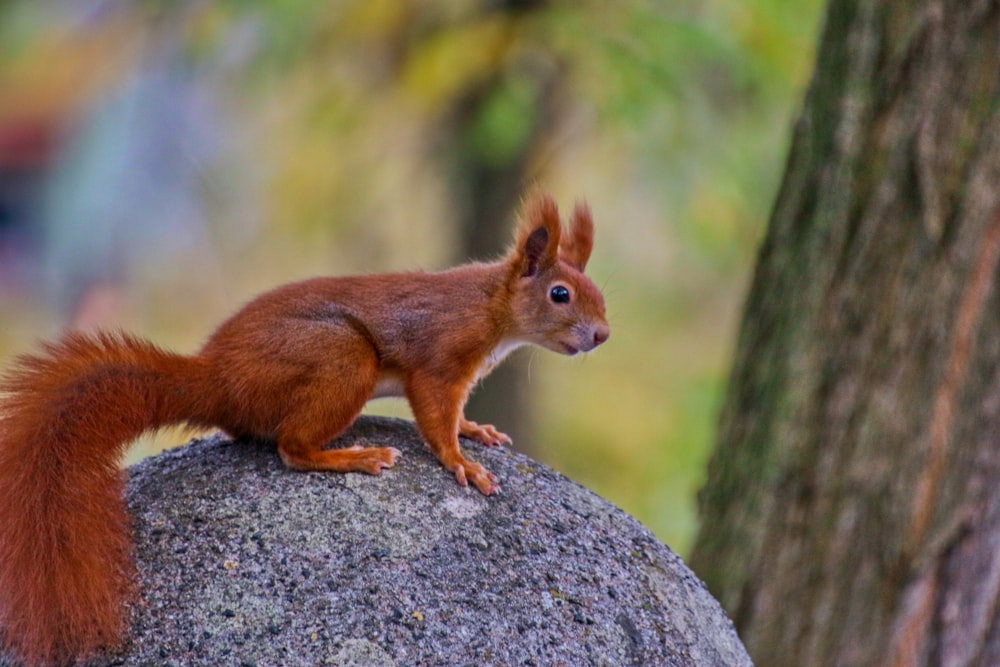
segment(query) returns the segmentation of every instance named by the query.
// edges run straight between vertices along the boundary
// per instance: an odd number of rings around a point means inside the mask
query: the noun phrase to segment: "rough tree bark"
[[[715,452],[700,499],[702,526],[691,562],[732,616],[758,665],[996,665],[1000,663],[1000,295],[997,284],[1000,249],[1000,4],[985,0],[830,0],[813,80],[794,133],[790,156],[748,298]]]

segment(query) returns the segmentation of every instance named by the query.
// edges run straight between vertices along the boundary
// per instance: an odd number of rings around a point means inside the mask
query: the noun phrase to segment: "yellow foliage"
[[[405,91],[422,105],[434,109],[453,99],[460,91],[470,89],[475,83],[486,80],[497,72],[509,56],[515,43],[515,20],[497,13],[483,17],[477,21],[443,30],[422,41],[406,63],[402,75],[402,85]]]
[[[353,3],[346,15],[344,23],[351,31],[355,37],[374,40],[385,39],[397,32],[414,13],[411,3],[403,2],[396,0],[362,0]]]

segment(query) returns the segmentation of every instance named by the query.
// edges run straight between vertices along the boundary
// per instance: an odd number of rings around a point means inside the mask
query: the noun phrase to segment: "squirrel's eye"
[[[550,289],[550,298],[555,303],[564,304],[570,302],[570,292],[565,286],[557,285]]]

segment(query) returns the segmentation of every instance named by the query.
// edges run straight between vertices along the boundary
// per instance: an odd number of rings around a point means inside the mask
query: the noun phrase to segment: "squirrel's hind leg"
[[[383,469],[393,466],[400,454],[397,449],[354,446],[341,449],[325,450],[324,446],[339,435],[352,424],[374,392],[379,372],[377,355],[366,339],[349,330],[329,331],[334,340],[322,340],[322,358],[310,372],[310,377],[285,399],[291,407],[277,429],[278,452],[286,466],[293,469],[311,471],[358,472],[379,475]]]
[[[382,470],[393,466],[400,455],[399,450],[391,447],[364,447],[356,445],[344,449],[309,451],[290,451],[279,446],[279,452],[286,466],[296,470],[310,471],[363,472],[374,475],[380,475]]]

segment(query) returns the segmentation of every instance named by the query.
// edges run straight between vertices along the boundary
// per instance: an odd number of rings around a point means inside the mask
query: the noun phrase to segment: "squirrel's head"
[[[550,196],[538,193],[526,202],[515,237],[515,244],[507,256],[512,308],[520,339],[561,353],[571,355],[592,350],[609,338],[609,332],[602,292],[583,274],[593,246],[594,228],[589,209],[583,203],[576,206],[567,229],[563,229],[556,204]]]

